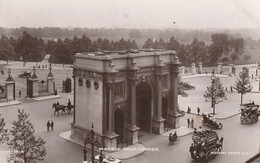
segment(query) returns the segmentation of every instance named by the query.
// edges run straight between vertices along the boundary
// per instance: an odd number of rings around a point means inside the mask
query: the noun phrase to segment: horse
[[[65,113],[66,114],[65,108],[67,107],[64,105],[58,105],[55,103],[53,103],[52,108],[54,108],[55,109],[54,114],[54,116],[56,112],[57,112],[59,116],[59,112],[61,109],[62,113]]]

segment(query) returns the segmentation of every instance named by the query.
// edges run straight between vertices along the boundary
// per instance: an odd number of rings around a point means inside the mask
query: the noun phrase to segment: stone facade
[[[104,147],[117,147],[118,143],[123,142],[130,144],[138,143],[139,139],[138,135],[140,129],[149,132],[160,134],[164,132],[164,125],[174,128],[179,127],[178,120],[179,116],[177,110],[178,97],[177,93],[179,62],[174,51],[149,51],[151,52],[127,53],[122,54],[118,53],[103,54],[99,53],[93,54],[79,53],[75,55],[73,67],[74,89],[74,103],[75,109],[71,126],[71,138],[78,140],[83,142],[84,135],[87,135],[91,128],[92,122],[96,133],[100,138]]]

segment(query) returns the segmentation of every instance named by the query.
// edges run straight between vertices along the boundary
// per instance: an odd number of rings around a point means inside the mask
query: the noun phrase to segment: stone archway
[[[149,84],[145,82],[142,82],[138,84],[136,88],[136,114],[137,126],[142,130],[149,132],[151,131],[151,115],[152,99],[152,92],[151,88]]]
[[[114,121],[115,133],[119,135],[117,138],[117,143],[122,143],[124,138],[124,126],[125,116],[124,112],[120,109],[116,109],[114,113]]]

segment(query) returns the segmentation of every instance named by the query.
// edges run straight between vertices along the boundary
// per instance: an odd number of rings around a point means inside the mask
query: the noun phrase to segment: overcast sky
[[[23,26],[28,27],[43,27],[47,26],[52,27],[79,27],[98,28],[102,27],[111,28],[251,28],[260,27],[260,0],[0,0],[0,27],[19,27]]]

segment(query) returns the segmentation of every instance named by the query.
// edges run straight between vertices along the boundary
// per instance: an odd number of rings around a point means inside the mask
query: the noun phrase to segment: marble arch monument
[[[91,125],[93,122],[95,133],[99,136],[102,143],[105,147],[117,147],[117,144],[123,141],[130,145],[139,142],[138,138],[139,130],[160,134],[164,133],[164,125],[174,128],[179,127],[179,116],[177,112],[178,98],[177,91],[179,67],[179,62],[177,57],[175,51],[153,51],[141,51],[133,53],[121,53],[109,52],[103,53],[99,52],[94,54],[81,53],[77,53],[74,58],[73,68],[74,88],[74,100],[75,110],[73,116],[73,121],[71,124],[71,138],[76,140],[83,141],[84,135],[86,136],[91,129]]]

